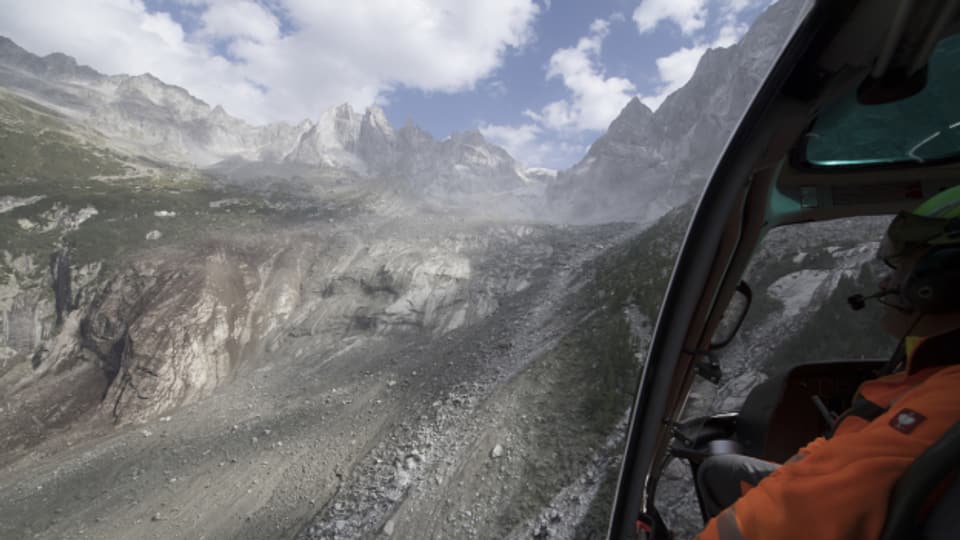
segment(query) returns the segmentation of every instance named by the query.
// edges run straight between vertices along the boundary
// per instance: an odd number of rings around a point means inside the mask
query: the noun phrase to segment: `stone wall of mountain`
[[[578,164],[554,177],[532,174],[501,148],[487,142],[478,131],[458,133],[439,141],[412,123],[395,129],[378,106],[359,113],[346,104],[324,111],[316,120],[253,126],[150,75],[103,75],[61,53],[38,57],[0,36],[0,86],[65,113],[88,131],[94,128],[117,148],[129,154],[179,166],[210,167],[216,173],[256,179],[267,165],[280,173],[312,167],[355,176],[383,178],[387,186],[425,200],[489,208],[514,205],[527,217],[553,219],[566,222],[650,221],[698,194],[725,144],[801,12],[805,0],[783,0],[766,9],[737,45],[709,50],[702,57],[691,80],[665,100],[655,113],[634,97]],[[492,205],[489,195],[499,197]]]
[[[506,151],[486,141],[478,131],[458,133],[444,140],[435,140],[429,133],[411,124],[395,130],[379,107],[374,106],[361,113],[344,104],[325,111],[315,120],[305,120],[294,126],[280,122],[256,127],[230,115],[219,106],[211,107],[180,87],[169,85],[151,75],[105,75],[78,63],[72,58],[58,52],[41,58],[23,49],[10,40],[0,36],[0,86],[58,111],[77,122],[78,130],[89,130],[91,125],[117,149],[131,155],[180,166],[209,167],[227,160],[234,171],[240,162],[305,165],[341,170],[364,176],[379,176],[394,182],[399,189],[446,199],[469,194],[528,188],[531,183],[539,184]]]
[[[650,221],[699,193],[728,139],[796,22],[804,4],[803,0],[783,0],[768,8],[757,20],[739,43],[728,47],[708,50],[702,57],[690,81],[668,97],[654,113],[636,98],[628,103],[606,132],[590,148],[586,156],[570,169],[560,172],[556,182],[546,190],[550,201],[564,221],[584,222],[625,221]]]

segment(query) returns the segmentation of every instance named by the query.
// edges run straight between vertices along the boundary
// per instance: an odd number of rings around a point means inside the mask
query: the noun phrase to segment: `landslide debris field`
[[[652,225],[557,226],[498,221],[421,207],[393,193],[348,189],[258,192],[198,181],[90,180],[76,185],[55,181],[0,182],[0,227],[11,232],[0,249],[3,277],[0,289],[0,538],[590,538],[604,535],[621,449],[624,423],[649,333],[691,206],[680,207]],[[762,295],[746,328],[723,357],[724,380],[719,388],[700,383],[691,397],[692,410],[734,410],[775,359],[806,358],[810,349],[788,338],[798,332],[844,333],[853,322],[833,319],[826,307],[872,282],[873,223],[838,223],[772,233],[748,278]],[[692,534],[698,525],[687,471],[673,463],[660,496],[675,527]],[[855,323],[868,327],[875,314]]]
[[[57,112],[6,98],[1,100],[0,257],[0,538],[349,538],[387,535],[410,538],[586,537],[604,529],[626,412],[639,368],[637,351],[654,306],[637,290],[663,284],[671,254],[649,257],[643,271],[620,276],[619,247],[640,230],[631,225],[563,227],[487,218],[461,209],[435,206],[383,184],[315,168],[291,178],[231,178],[124,157],[76,135]]]
[[[643,280],[662,281],[669,265],[651,256],[648,274],[614,278],[619,244],[636,241],[636,226],[565,227],[496,222],[439,212],[408,211],[408,202],[386,195],[360,198],[341,193],[294,203],[259,194],[232,195],[226,186],[209,192],[184,185],[135,189],[126,204],[108,207],[118,184],[90,182],[76,189],[45,181],[5,184],[2,224],[14,240],[4,245],[3,346],[0,362],[0,538],[347,538],[385,536],[419,538],[590,537],[605,528],[624,420],[639,369],[638,350],[652,306],[639,305],[636,290]]]

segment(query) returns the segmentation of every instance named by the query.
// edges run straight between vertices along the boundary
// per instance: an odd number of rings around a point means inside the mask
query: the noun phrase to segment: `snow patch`
[[[771,284],[766,293],[784,303],[784,316],[793,317],[799,314],[803,308],[809,305],[816,291],[829,276],[831,272],[824,270],[813,270],[805,269],[784,276]]]
[[[837,249],[829,252],[836,259],[853,259],[856,261],[864,262],[874,256],[879,246],[879,242],[871,242],[845,249]]]
[[[218,209],[223,207],[236,205],[240,203],[240,199],[236,198],[230,198],[214,201],[208,203],[209,208]]]
[[[49,210],[41,214],[39,218],[46,222],[41,226],[40,231],[45,233],[58,229],[63,229],[65,232],[77,230],[83,223],[92,217],[99,214],[98,210],[92,206],[86,206],[75,213],[71,213],[70,208],[62,205],[58,202],[53,205]],[[22,228],[26,228],[23,223],[19,223]]]
[[[555,178],[559,172],[555,169],[540,167],[530,167],[526,169],[526,172],[544,176],[550,176]]]
[[[22,198],[10,196],[0,197],[0,214],[8,212],[19,207],[28,206],[46,198],[43,196],[35,196]]]
[[[558,171],[554,169],[550,169],[541,167],[528,167],[530,168],[516,167],[515,172],[525,184],[549,183],[555,181],[557,177]]]
[[[90,218],[99,214],[98,210],[92,206],[88,206],[81,209],[68,224],[68,225],[73,231]]]

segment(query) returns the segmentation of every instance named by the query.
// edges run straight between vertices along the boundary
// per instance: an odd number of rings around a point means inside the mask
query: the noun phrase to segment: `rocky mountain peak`
[[[641,102],[639,98],[635,96],[625,105],[618,117],[611,126],[612,127],[620,120],[625,120],[640,121],[652,117],[653,113],[651,109]]]
[[[6,37],[0,35],[0,60],[5,64],[22,65],[23,61],[28,59],[33,60],[41,60],[41,59],[22,48],[13,41]]]
[[[142,124],[141,118],[146,117],[155,122],[162,118],[167,119],[156,128],[165,130],[174,129],[179,130],[183,129],[182,123],[206,120],[210,117],[211,109],[205,102],[193,96],[186,90],[178,86],[168,85],[150,73],[133,76],[117,76],[111,78],[115,85],[115,93],[110,97],[131,121],[137,121]],[[185,150],[192,151],[191,147]],[[202,141],[197,141],[202,146]]]
[[[62,53],[53,53],[41,58],[27,51],[8,38],[0,35],[0,66],[10,66],[34,75],[58,80],[73,79],[92,80],[103,77],[102,75],[88,66],[78,64],[74,58]]]
[[[627,104],[611,124],[606,133],[599,138],[590,148],[588,155],[595,155],[611,151],[615,147],[623,147],[623,145],[637,146],[651,143],[651,137],[659,137],[660,133],[654,120],[654,113],[635,96]]]
[[[331,168],[355,174],[390,178],[418,197],[431,192],[442,199],[448,194],[500,192],[523,184],[516,162],[505,150],[487,142],[478,130],[457,133],[446,141],[437,141],[432,135],[411,122],[395,131],[381,107],[374,105],[359,113],[347,102],[323,111],[314,121],[305,120],[294,127],[284,123],[256,127],[230,115],[219,105],[212,107],[179,86],[168,85],[152,74],[105,76],[78,64],[70,57],[59,53],[39,58],[5,38],[0,41],[0,74],[0,85],[45,104],[65,110],[89,126],[94,126],[120,150],[167,163],[216,168],[234,173],[247,162],[252,172],[276,164]]]
[[[363,117],[356,112],[349,103],[345,103],[326,111],[320,115],[316,124],[318,128],[325,131],[325,135],[332,136],[343,145],[349,142],[355,142],[359,135],[360,128]]]
[[[357,114],[349,103],[345,102],[321,113],[320,118],[332,117],[338,119],[351,120],[357,116]]]
[[[479,130],[466,130],[462,132],[458,132],[451,135],[450,141],[457,144],[480,146],[487,145],[487,142]]]
[[[561,172],[548,193],[552,202],[563,217],[588,222],[616,220],[642,221],[655,219],[664,212],[696,194],[701,188],[724,144],[749,104],[752,97],[800,15],[805,0],[781,0],[762,13],[740,42],[729,47],[708,50],[701,58],[689,82],[670,95],[654,113],[635,98],[627,104],[605,133],[591,147],[585,158],[569,170]]]
[[[797,20],[799,16],[804,10],[807,0],[781,0],[773,3],[757,17],[750,29],[743,37],[740,44],[748,51],[756,51],[771,47],[779,48],[784,45],[784,38]]]
[[[427,132],[411,121],[407,121],[401,129],[397,131],[398,139],[410,146],[416,146],[426,144],[433,141],[433,137]]]
[[[393,128],[390,124],[382,108],[376,105],[372,105],[366,109],[363,119],[362,125],[375,130],[384,134],[392,136],[394,132]]]
[[[396,150],[396,138],[393,128],[389,123],[383,110],[377,106],[371,106],[366,110],[362,120],[358,137],[357,151],[361,158],[375,171],[383,171],[390,167],[393,160],[392,155]]]
[[[150,98],[155,104],[163,104],[172,100],[186,102],[192,105],[199,106],[209,110],[209,106],[202,100],[192,95],[184,88],[174,85],[167,84],[152,74],[148,72],[146,73],[129,77],[125,84],[130,88],[134,88],[142,92]]]
[[[355,139],[358,134],[362,117],[357,114],[349,103],[344,103],[321,113],[317,121],[317,126],[321,129],[329,129],[336,132],[338,137],[345,137]]]
[[[53,53],[44,57],[43,60],[46,64],[49,71],[65,77],[74,77],[92,80],[102,76],[99,73],[88,66],[79,65],[73,57],[60,53]]]
[[[206,117],[206,121],[210,123],[212,128],[229,129],[235,132],[242,132],[248,130],[250,127],[241,120],[230,115],[226,111],[222,106],[216,105]],[[277,133],[287,132],[291,129],[289,126],[278,124],[276,129],[270,131]]]

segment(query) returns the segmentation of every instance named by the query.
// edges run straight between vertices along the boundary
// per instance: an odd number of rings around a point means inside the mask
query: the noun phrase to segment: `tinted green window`
[[[817,119],[808,135],[806,158],[809,163],[819,166],[844,166],[928,161],[960,156],[960,35],[954,35],[940,42],[931,58],[927,85],[920,93],[901,101],[879,105],[862,105],[852,95],[828,107]]]

